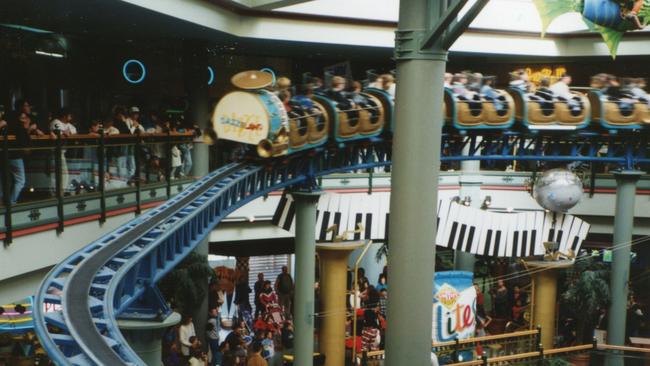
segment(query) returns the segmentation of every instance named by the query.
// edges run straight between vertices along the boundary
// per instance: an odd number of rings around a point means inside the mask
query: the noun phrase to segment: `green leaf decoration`
[[[536,7],[542,23],[542,36],[543,38],[548,27],[555,18],[566,13],[575,12],[581,12],[581,0],[533,0],[534,5]]]
[[[624,33],[622,32],[596,25],[594,25],[596,31],[600,33],[604,41],[608,48],[613,59],[615,59],[617,55],[617,49]]]

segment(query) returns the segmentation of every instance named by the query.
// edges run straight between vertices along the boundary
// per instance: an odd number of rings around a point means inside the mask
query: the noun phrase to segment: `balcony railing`
[[[101,131],[95,134],[63,136],[59,133],[41,136],[32,136],[27,146],[20,146],[15,136],[7,135],[5,131],[0,138],[2,161],[0,168],[2,203],[0,210],[3,219],[0,223],[0,237],[6,246],[11,243],[14,237],[39,231],[55,229],[62,233],[66,225],[93,220],[105,221],[108,217],[130,211],[138,214],[143,210],[171,197],[185,188],[192,180],[189,174],[191,167],[191,150],[194,136],[192,132],[143,133],[131,135],[106,135]]]

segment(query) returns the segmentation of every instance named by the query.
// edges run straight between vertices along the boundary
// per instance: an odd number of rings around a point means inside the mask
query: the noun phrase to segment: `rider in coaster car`
[[[499,94],[493,86],[495,82],[496,76],[486,76],[482,78],[482,85],[480,89],[480,93],[486,100],[491,101],[494,105],[497,112],[505,112],[506,110],[505,97]]]
[[[511,78],[509,85],[512,88],[520,90],[526,93],[531,92],[531,85],[529,81],[528,75],[524,69],[518,69],[510,74]]]
[[[554,104],[553,106],[554,97],[554,93],[550,88],[549,90],[550,84],[550,79],[546,77],[540,80],[540,87],[536,91],[534,95],[540,99],[539,103],[541,107],[543,114],[548,115],[552,114],[554,110]]]
[[[571,93],[569,86],[572,81],[571,75],[564,74],[549,88],[558,99],[560,101],[567,103],[573,115],[576,116],[580,114],[582,109],[580,98]]]
[[[480,101],[480,96],[475,92],[468,90],[467,83],[468,85],[468,77],[466,73],[458,73],[453,76],[452,82],[452,91],[456,96],[458,100],[466,102],[469,106],[471,113],[476,115],[480,114],[482,108],[482,104]]]
[[[621,87],[620,83],[615,75],[603,74],[601,76],[604,80],[603,86],[601,92],[607,96],[607,100],[616,102],[623,116],[630,116],[634,111],[634,103],[635,101],[632,94],[628,91]]]
[[[346,79],[340,76],[334,76],[332,79],[332,84],[331,88],[327,91],[326,96],[333,100],[336,104],[339,110],[346,113],[350,121],[357,121],[359,117],[357,106],[354,102],[350,97],[349,93],[345,91],[347,83]]]
[[[636,78],[632,80],[630,91],[632,95],[640,101],[644,102],[650,105],[650,96],[645,90],[646,84],[646,80],[643,78]]]

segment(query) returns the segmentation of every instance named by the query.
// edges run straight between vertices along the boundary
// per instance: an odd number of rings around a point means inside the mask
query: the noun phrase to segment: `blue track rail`
[[[231,164],[209,174],[172,199],[83,248],[52,269],[37,292],[34,307],[34,321],[41,343],[54,362],[59,365],[144,365],[118,330],[117,318],[160,319],[170,312],[155,284],[195,248],[224,217],[249,202],[270,192],[292,186],[300,186],[306,189],[317,189],[317,177],[339,172],[363,170],[390,165],[391,143],[380,139],[373,139],[337,148],[319,148],[260,164],[254,163]],[[650,163],[647,154],[648,138],[639,134],[608,136],[593,134],[558,134],[530,136],[514,133],[490,134],[460,136],[443,134],[441,160],[490,160],[586,161],[616,164],[627,168]],[[62,310],[50,313],[43,312],[44,304],[61,305]],[[469,144],[469,157],[460,153]]]

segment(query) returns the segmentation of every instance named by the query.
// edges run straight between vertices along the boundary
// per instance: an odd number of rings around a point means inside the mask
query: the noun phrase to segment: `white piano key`
[[[352,199],[349,194],[340,194],[341,197],[339,205],[341,214],[341,217],[339,221],[338,234],[341,235],[347,231],[350,230],[349,225],[349,219],[350,207]]]
[[[508,238],[509,237],[510,221],[509,214],[500,214],[499,217],[498,224],[496,228],[495,240],[494,242],[495,248],[494,252],[496,256],[502,257],[507,256]]]
[[[341,198],[339,202],[339,212],[342,214],[337,224],[335,217],[334,223],[338,225],[338,235],[342,234],[348,230],[348,216],[350,213],[350,203],[352,200],[349,194],[340,194]]]
[[[503,214],[504,219],[505,223],[505,230],[506,234],[505,247],[501,255],[503,257],[513,257],[514,246],[513,241],[515,231],[517,228],[517,219],[520,215],[517,213],[509,213],[507,214]],[[498,249],[501,251],[501,248]]]
[[[544,239],[543,239],[545,216],[545,211],[536,211],[535,214],[535,224],[533,229],[534,233],[534,255],[542,255],[546,252],[543,245]]]
[[[568,253],[569,250],[573,250],[574,244],[574,239],[578,237],[578,243],[577,241],[576,246],[578,245],[580,240],[578,236],[580,232],[581,227],[583,223],[583,221],[576,217],[571,217],[573,218],[573,222],[569,233],[567,236],[567,238],[565,247],[565,251],[562,253]],[[577,255],[577,251],[575,254]]]
[[[438,214],[438,229],[436,233],[435,244],[441,246],[445,246],[445,243],[443,243],[444,233],[445,235],[446,224],[447,220],[450,215],[450,211],[452,203],[452,201],[448,199],[443,199],[439,201],[440,204]]]
[[[474,209],[476,213],[474,221],[474,231],[473,236],[470,243],[470,253],[475,254],[483,254],[479,251],[480,243],[480,239],[482,235],[483,228],[486,221],[487,211],[478,209]]]
[[[555,240],[554,239],[554,231],[553,229],[555,220],[554,219],[556,215],[555,213],[545,211],[544,222],[544,229],[542,237],[542,243],[547,242]]]
[[[456,221],[461,205],[457,204],[459,203],[451,202],[448,216],[446,219],[441,245],[445,247],[449,247],[449,245],[455,238],[459,229],[458,224]]]
[[[490,212],[484,211],[483,210],[484,214],[482,216],[482,224],[480,232],[477,251],[476,250],[475,254],[480,255],[489,255],[491,247],[490,243],[488,241],[491,241],[491,236],[488,240],[488,230],[491,230],[493,226],[493,220],[494,214]]]
[[[378,230],[379,236],[378,234],[377,239],[387,239],[384,238],[386,230],[385,225],[386,227],[386,216],[390,211],[390,193],[376,193],[375,196],[379,196],[380,207],[379,210],[379,215],[377,218]]]
[[[566,253],[566,250],[568,241],[568,237],[573,221],[575,218],[574,216],[570,215],[563,214],[562,226],[560,228],[557,233],[557,240],[560,246],[560,250],[562,253]]]
[[[328,208],[329,196],[331,195],[327,194],[323,194],[319,199],[318,208],[317,218],[315,227],[316,235],[317,240],[319,240],[322,223],[324,217],[324,213]]]
[[[370,200],[371,203],[370,208],[370,212],[372,216],[372,223],[371,228],[370,239],[374,239],[378,238],[384,234],[383,231],[379,231],[379,224],[381,220],[381,207],[380,200],[376,199],[376,197],[371,196],[367,196]]]
[[[577,244],[573,249],[576,256],[579,252],[583,242],[586,238],[588,234],[590,228],[590,224],[581,220],[582,222],[578,236],[579,239]]]
[[[279,220],[280,226],[286,230],[290,229],[293,218],[292,216],[295,215],[295,202],[291,194],[286,195],[287,200],[282,213]]]

